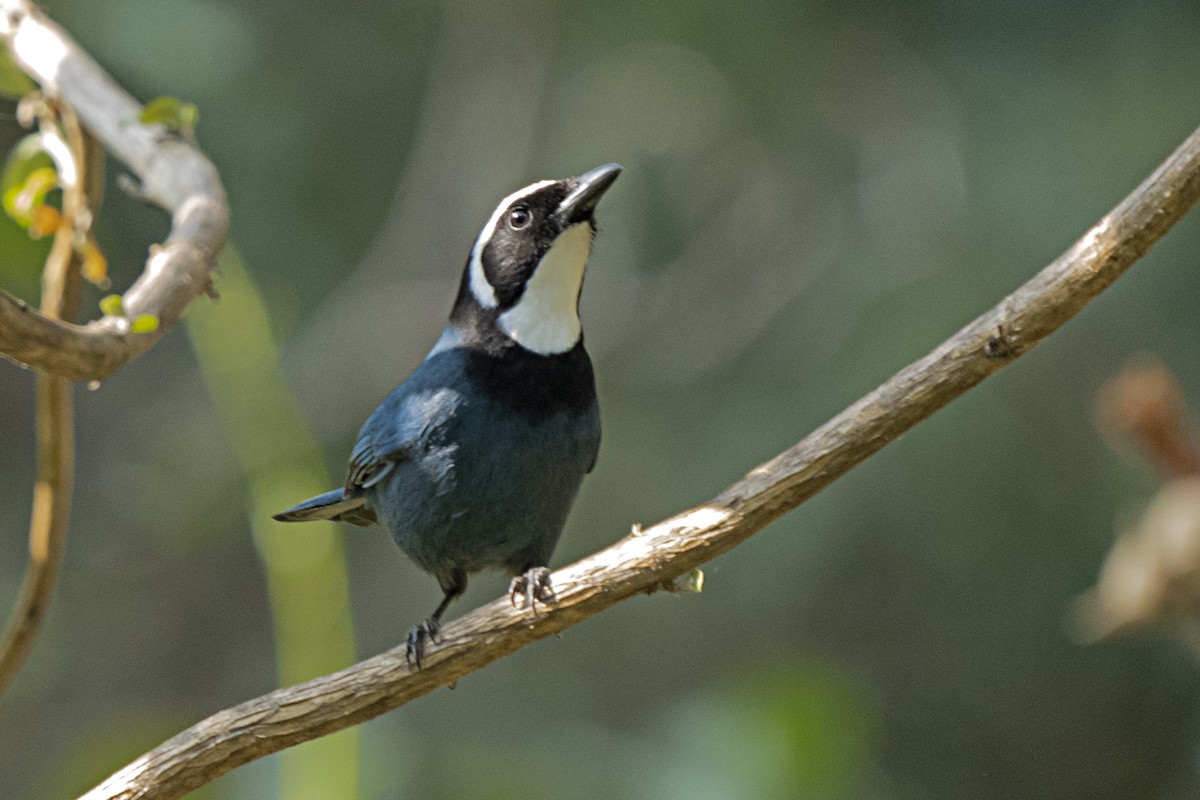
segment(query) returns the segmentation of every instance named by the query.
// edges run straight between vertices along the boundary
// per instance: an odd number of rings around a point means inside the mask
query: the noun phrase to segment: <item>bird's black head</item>
[[[504,338],[534,352],[548,355],[571,350],[580,341],[581,331],[578,315],[578,300],[595,230],[594,210],[599,199],[620,174],[620,166],[608,163],[577,178],[533,183],[503,199],[478,236],[468,260],[451,320],[470,338]]]

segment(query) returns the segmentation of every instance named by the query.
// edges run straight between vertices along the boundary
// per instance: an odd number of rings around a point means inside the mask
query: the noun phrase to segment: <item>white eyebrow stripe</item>
[[[538,190],[554,184],[554,180],[542,180],[511,193],[500,202],[478,236],[472,248],[470,260],[470,286],[472,293],[483,308],[494,308],[499,304],[494,289],[484,273],[481,257],[483,248],[493,235],[500,218],[512,203]]]

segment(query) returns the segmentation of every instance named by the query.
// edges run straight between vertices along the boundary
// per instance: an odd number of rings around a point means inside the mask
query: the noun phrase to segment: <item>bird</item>
[[[511,573],[509,598],[536,613],[536,603],[556,600],[548,565],[583,479],[596,465],[602,431],[592,363],[584,345],[578,302],[596,231],[595,208],[623,168],[607,163],[578,177],[535,182],[501,199],[472,245],[446,327],[424,360],[365,420],[352,447],[345,484],[274,515],[277,521],[333,520],[363,526],[384,525],[400,549],[420,568],[435,577],[444,596],[431,615],[408,632],[405,642],[406,661],[419,669],[428,642],[438,642],[443,613],[467,588],[468,576],[488,568]]]

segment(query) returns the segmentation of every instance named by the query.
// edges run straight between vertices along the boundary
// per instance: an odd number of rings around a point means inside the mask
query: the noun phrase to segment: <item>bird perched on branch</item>
[[[468,575],[486,568],[501,568],[514,576],[509,589],[512,602],[523,599],[527,607],[554,599],[548,564],[584,475],[594,467],[600,440],[600,423],[592,366],[584,346],[577,304],[595,232],[594,209],[622,169],[607,163],[577,178],[533,183],[503,199],[484,226],[470,253],[447,327],[421,365],[386,397],[362,426],[352,451],[345,485],[274,515],[279,521],[334,520],[360,525],[384,524],[405,554],[436,578],[445,596],[431,615],[407,635],[406,657],[419,668],[426,643],[438,637],[440,620],[450,602],[466,590]]]

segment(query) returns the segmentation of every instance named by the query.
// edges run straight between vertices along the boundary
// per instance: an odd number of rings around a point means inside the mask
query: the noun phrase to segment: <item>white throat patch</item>
[[[498,302],[494,288],[487,279],[482,264],[482,251],[487,242],[491,239],[501,218],[511,205],[517,200],[554,183],[552,180],[543,180],[530,185],[510,194],[501,201],[478,236],[472,248],[470,259],[470,286],[472,293],[481,306],[485,308],[494,308]]]
[[[592,244],[593,232],[589,223],[582,222],[571,226],[560,234],[535,268],[518,302],[510,309],[499,315],[497,322],[502,331],[524,348],[543,355],[550,355],[570,351],[580,339],[581,325],[578,314],[578,299]]]

